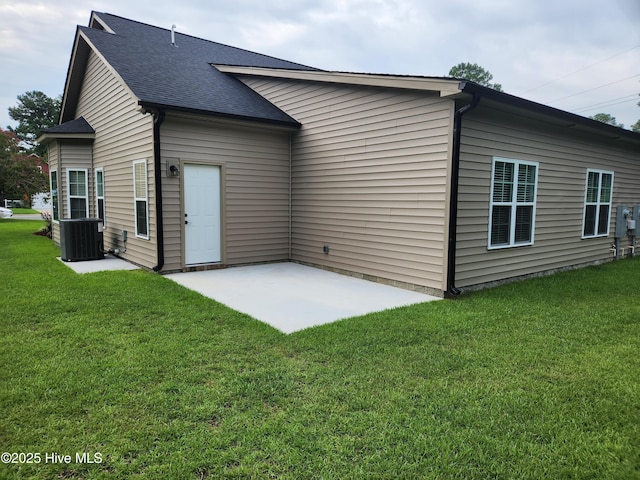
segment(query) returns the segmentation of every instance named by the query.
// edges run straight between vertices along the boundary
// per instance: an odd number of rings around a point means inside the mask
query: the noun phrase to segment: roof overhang
[[[438,92],[443,97],[462,93],[459,80],[444,78],[373,74],[319,71],[308,71],[251,67],[211,64],[221,72],[237,75],[243,75],[300,80],[340,84],[377,87],[396,88],[425,91]]]
[[[60,113],[59,124],[72,120],[74,117],[83,76],[86,66],[90,48],[85,38],[81,34],[81,30],[77,28],[72,51],[69,63]]]
[[[123,87],[134,99],[138,98],[127,84],[93,44],[84,32],[78,27],[76,31],[76,35],[68,69],[67,75],[61,108],[59,124],[71,121],[75,116],[85,72],[89,57],[90,52],[93,51],[101,60],[104,64],[121,83]]]
[[[45,145],[57,140],[72,140],[93,141],[95,138],[95,133],[43,133],[38,137],[37,142],[41,144]]]
[[[111,34],[116,34],[106,23],[99,15],[97,11],[92,11],[90,20],[89,25],[90,28],[97,28],[105,31]]]
[[[47,129],[41,133],[37,140],[40,144],[47,144],[56,140],[92,141],[95,139],[95,131],[83,116],[78,118]]]
[[[302,125],[295,120],[289,121],[281,121],[263,118],[229,114],[206,110],[201,110],[151,102],[140,100],[138,103],[141,112],[145,114],[162,110],[171,112],[187,114],[239,121],[240,122],[246,122],[254,124],[261,124],[292,129],[299,129]]]
[[[480,95],[483,104],[489,104],[501,109],[524,113],[529,117],[560,126],[573,129],[611,141],[623,141],[640,144],[640,134],[618,127],[539,103],[482,86],[473,82],[461,81],[460,88],[465,94],[474,95]]]
[[[77,26],[71,55],[68,67],[59,119],[59,125],[73,119],[75,115],[80,90],[90,50],[92,46],[86,36],[82,32],[79,26]],[[100,29],[109,33],[114,33],[97,14],[98,13],[92,10],[89,24],[94,27],[97,25]]]

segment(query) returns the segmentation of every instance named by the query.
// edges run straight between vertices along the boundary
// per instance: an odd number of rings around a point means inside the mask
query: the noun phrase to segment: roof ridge
[[[196,40],[213,44],[238,51],[244,52],[275,60],[282,61],[308,69],[321,71],[319,69],[306,65],[270,55],[269,55],[239,47],[234,46],[208,39],[185,33],[180,32],[176,30],[175,34],[191,38]],[[107,15],[122,20],[164,31],[170,34],[171,30],[169,29],[127,18],[107,12],[101,12],[93,11],[92,14],[103,15]],[[114,30],[117,35],[119,33]],[[106,21],[102,16],[101,18]]]

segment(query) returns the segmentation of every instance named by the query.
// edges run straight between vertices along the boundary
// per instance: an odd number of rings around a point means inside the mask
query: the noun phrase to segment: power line
[[[606,61],[624,54],[630,51],[640,47],[640,44],[629,48],[623,51],[595,62],[563,76],[550,81],[528,90],[520,94],[520,96],[554,83],[558,81],[580,72]]]
[[[633,78],[640,77],[640,73],[636,75],[633,75],[629,77],[619,80],[602,85],[579,92],[563,97],[554,100],[547,103],[554,103],[558,101],[573,97],[592,91],[622,82]]]
[[[595,107],[584,109],[585,108],[575,109],[571,109],[572,112],[578,113],[583,112],[581,113],[586,113],[590,111],[598,111],[602,112],[603,110],[607,110],[611,107],[613,107],[617,105],[624,104],[628,103],[628,99],[627,101],[618,102],[603,106],[599,107]]]
[[[639,94],[630,95],[613,99],[606,101],[593,104],[586,106],[573,109],[575,111],[580,111],[593,109],[598,108],[604,108],[610,106],[626,103],[639,98]]]

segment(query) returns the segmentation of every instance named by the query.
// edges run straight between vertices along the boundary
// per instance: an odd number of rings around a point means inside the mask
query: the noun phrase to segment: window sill
[[[605,234],[596,235],[588,236],[582,236],[581,239],[584,240],[594,239],[601,238],[607,238],[609,237],[609,233]]]
[[[490,245],[486,248],[489,250],[498,250],[514,248],[530,246],[532,246],[535,244],[532,242],[528,243],[509,244],[501,245]]]

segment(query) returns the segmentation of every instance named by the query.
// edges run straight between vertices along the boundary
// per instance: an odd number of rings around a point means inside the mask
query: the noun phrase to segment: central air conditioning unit
[[[99,228],[102,224],[102,219],[84,218],[77,219],[64,219],[60,220],[60,237],[61,259],[66,262],[75,261],[82,261],[103,259],[104,255],[102,247],[103,241],[103,234]]]

